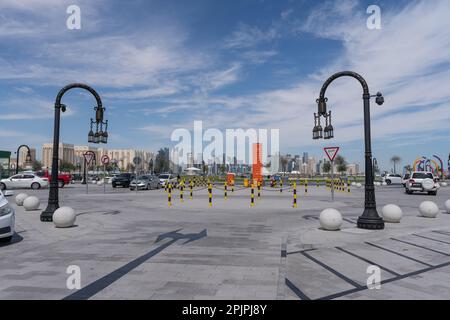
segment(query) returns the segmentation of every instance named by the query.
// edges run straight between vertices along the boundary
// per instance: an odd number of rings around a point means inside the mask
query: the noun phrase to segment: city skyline
[[[450,48],[450,41],[445,33],[450,27],[446,14],[450,12],[450,4],[446,1],[414,1],[379,1],[382,14],[382,30],[368,30],[366,26],[368,1],[346,0],[337,4],[332,2],[314,3],[283,1],[269,3],[250,1],[232,5],[225,1],[169,2],[175,10],[167,10],[167,2],[157,1],[148,4],[113,1],[106,7],[91,1],[78,1],[82,14],[82,30],[68,30],[65,25],[67,1],[27,1],[23,3],[4,0],[0,5],[8,20],[0,30],[0,38],[5,45],[0,58],[0,92],[3,98],[0,102],[2,149],[14,150],[17,141],[32,145],[39,145],[51,141],[54,97],[61,87],[71,82],[85,82],[96,88],[104,101],[110,134],[108,148],[117,149],[129,148],[157,150],[170,144],[170,133],[177,128],[191,129],[193,121],[201,119],[207,128],[263,128],[280,130],[280,152],[293,154],[304,148],[319,156],[324,146],[339,146],[350,162],[363,163],[362,122],[361,98],[358,84],[350,80],[341,80],[329,90],[336,139],[328,145],[312,141],[313,113],[321,84],[330,72],[351,69],[366,76],[373,94],[381,90],[387,101],[382,107],[372,106],[373,153],[381,167],[390,168],[390,157],[399,154],[405,164],[411,164],[417,156],[431,156],[435,153],[446,160],[450,147],[447,137],[450,116],[445,112],[450,98],[447,88],[450,58],[440,53]],[[75,90],[63,99],[69,108],[62,118],[61,137],[78,145],[86,144],[94,103],[91,96]],[[404,38],[415,38],[414,45],[425,50],[412,50]],[[229,14],[237,10],[244,14],[238,16]],[[384,47],[396,49],[385,52]]]

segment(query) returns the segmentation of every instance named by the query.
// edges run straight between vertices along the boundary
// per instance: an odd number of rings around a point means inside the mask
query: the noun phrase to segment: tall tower
[[[262,143],[254,143],[253,146],[253,158],[252,171],[252,175],[253,181],[256,180],[260,182],[262,181]]]

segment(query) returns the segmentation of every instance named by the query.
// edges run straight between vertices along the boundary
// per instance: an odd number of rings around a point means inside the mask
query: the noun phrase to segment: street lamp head
[[[324,130],[324,139],[330,139],[334,137],[334,129],[331,123],[331,111],[330,111],[324,115],[326,122],[326,126]]]
[[[28,149],[25,161],[27,163],[31,163],[32,161],[30,152]]]
[[[94,135],[93,143],[97,144],[100,143],[100,136],[99,132],[96,132]]]
[[[108,135],[107,131],[104,131],[101,137],[101,143],[106,144],[108,140]]]
[[[322,128],[320,124],[320,115],[315,113],[314,114],[314,127],[312,131],[313,133],[313,139],[316,140],[322,138]]]
[[[316,101],[318,105],[318,114],[319,116],[323,115],[325,116],[327,112],[327,103],[328,99],[326,98],[320,98],[316,100]]]
[[[375,100],[377,104],[381,106],[381,104],[382,106],[384,102],[384,98],[382,94],[383,93],[378,92],[376,95],[376,100]]]

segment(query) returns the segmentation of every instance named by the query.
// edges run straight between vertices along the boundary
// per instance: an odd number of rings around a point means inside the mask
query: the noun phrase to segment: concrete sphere
[[[72,208],[68,207],[61,207],[56,210],[53,215],[53,221],[56,227],[59,228],[63,228],[72,227],[74,224],[76,219],[76,215],[74,210]]]
[[[31,211],[36,210],[38,209],[40,205],[40,201],[37,197],[33,196],[28,196],[23,202],[23,207],[24,207],[26,211]]]
[[[422,217],[431,218],[435,218],[439,212],[439,208],[436,203],[435,203],[431,201],[425,201],[420,204],[419,209],[420,214]]]
[[[444,205],[447,213],[450,213],[450,200],[447,200]]]
[[[387,186],[387,183],[385,182],[382,183],[383,186]]]
[[[22,206],[24,201],[28,196],[26,193],[19,193],[15,198],[15,202],[18,206]]]
[[[351,185],[354,186],[357,184],[354,182],[352,182]]]
[[[442,182],[439,184],[443,187],[447,187],[448,183],[447,185],[447,182]]]
[[[320,224],[323,229],[326,230],[332,231],[339,230],[341,226],[343,221],[341,213],[337,210],[332,208],[329,208],[322,211],[319,218]]]
[[[102,186],[104,184],[103,180],[99,180],[97,183],[98,186]]]
[[[394,204],[387,204],[389,205],[385,205],[382,209],[382,213],[383,219],[386,222],[395,223],[399,223],[403,215],[402,210],[400,207]]]
[[[356,184],[357,188],[361,188],[362,186],[362,184],[360,183],[358,183]]]

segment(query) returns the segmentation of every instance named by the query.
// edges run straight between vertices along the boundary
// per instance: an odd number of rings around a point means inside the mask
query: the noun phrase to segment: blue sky
[[[142,148],[153,150],[170,145],[170,133],[177,128],[192,129],[194,120],[202,120],[205,128],[279,128],[281,137],[280,149],[284,153],[300,154],[305,151],[322,157],[324,146],[338,145],[349,161],[363,163],[363,141],[361,88],[354,79],[339,79],[327,91],[335,129],[335,138],[333,142],[313,141],[311,135],[315,105],[322,83],[334,72],[352,70],[362,74],[368,82],[372,94],[382,90],[387,103],[380,107],[372,103],[373,152],[383,168],[390,169],[389,158],[395,154],[402,156],[402,165],[410,163],[418,156],[440,155],[445,160],[450,150],[448,135],[450,125],[448,108],[450,94],[450,2],[445,0],[427,1],[310,1],[304,0],[266,1],[256,0],[122,1],[0,0],[0,149],[12,150],[24,142],[39,149],[41,144],[52,140],[54,99],[59,89],[70,82],[82,82],[93,86],[102,97],[110,124],[110,142],[108,148]],[[62,140],[69,143],[87,144],[88,119],[93,116],[94,99],[85,92],[76,89],[62,98],[69,110],[62,119]],[[367,7],[373,3],[381,7],[382,30],[370,30],[366,27]],[[66,25],[66,7],[76,3],[81,9],[81,30],[67,30]]]

